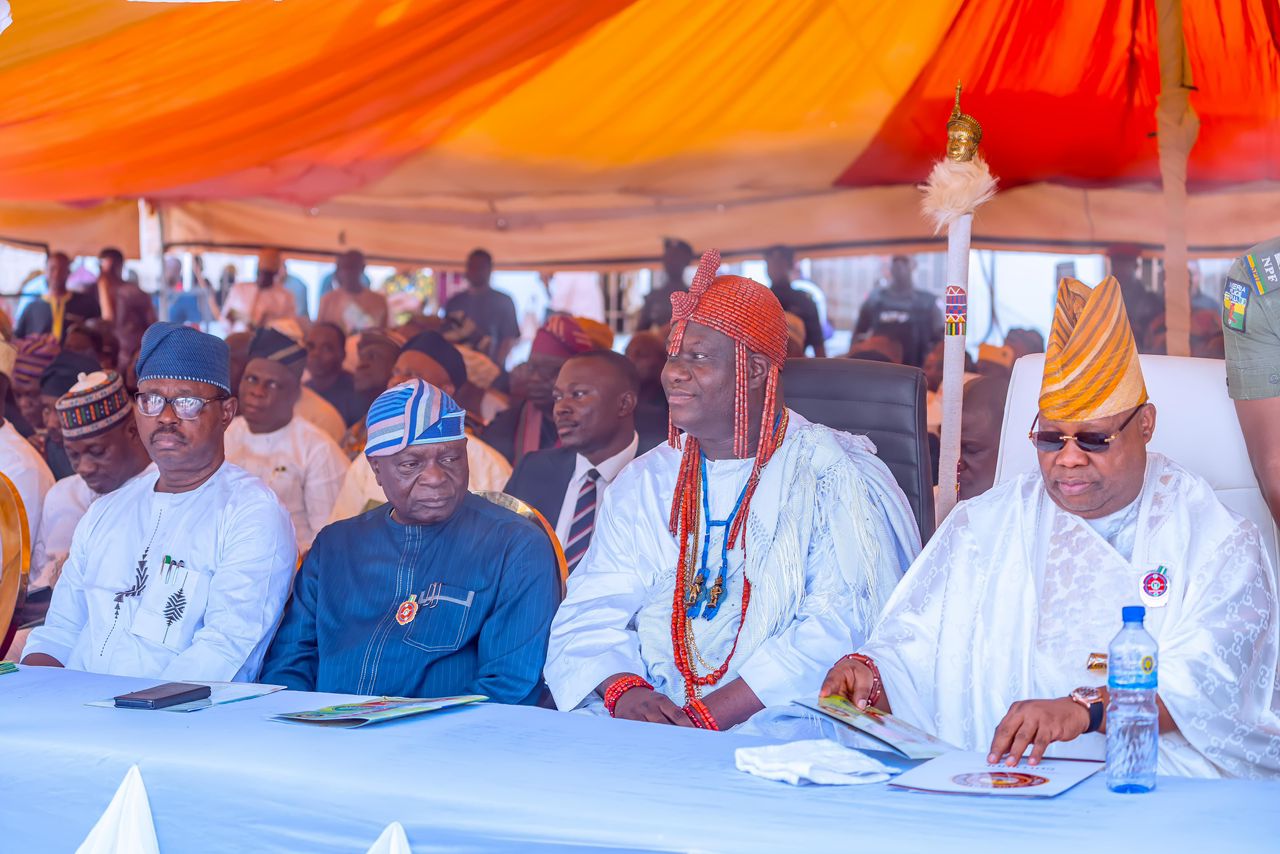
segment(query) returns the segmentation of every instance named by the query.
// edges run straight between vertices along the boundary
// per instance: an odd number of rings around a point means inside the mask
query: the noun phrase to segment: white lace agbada
[[[714,620],[692,619],[698,650],[711,667],[698,666],[699,673],[708,672],[727,658],[738,628],[744,575],[752,581],[752,594],[738,649],[720,685],[741,676],[766,707],[815,695],[830,664],[858,644],[919,547],[918,531],[907,501],[868,440],[810,423],[792,411],[785,439],[764,470],[746,524],[746,559],[741,547],[730,551],[727,594]],[[681,453],[664,444],[636,459],[618,476],[603,499],[588,553],[568,581],[568,592],[552,626],[545,676],[559,708],[602,707],[594,688],[618,671],[641,674],[679,705],[685,702],[683,678],[675,665],[670,632],[679,545],[667,527]],[[751,471],[752,459],[710,461],[708,470],[711,517],[726,519]],[[710,566],[713,576],[719,565],[721,533],[713,536]]]
[[[1159,644],[1159,693],[1180,731],[1160,736],[1159,773],[1198,776],[1270,777],[1280,775],[1280,722],[1277,718],[1277,620],[1274,575],[1254,524],[1225,509],[1204,480],[1155,453],[1149,454],[1145,485],[1139,500],[1131,561],[1126,561],[1082,519],[1058,508],[1046,494],[1040,474],[1031,472],[956,507],[895,591],[864,652],[878,663],[893,712],[962,748],[985,750],[1009,706],[1017,700],[1065,697],[1076,686],[1103,684],[1105,676],[1085,669],[1090,652],[1104,652],[1121,624],[1121,607],[1140,603],[1140,585],[1147,572],[1166,566],[1169,589],[1163,607],[1147,607],[1146,627]],[[1105,736],[1088,734],[1050,749],[1055,756],[1104,757]]]

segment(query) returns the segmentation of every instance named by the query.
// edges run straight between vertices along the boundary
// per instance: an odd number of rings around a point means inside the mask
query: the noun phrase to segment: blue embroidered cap
[[[413,379],[392,387],[375,399],[367,415],[367,440],[364,453],[370,457],[392,455],[410,446],[450,442],[465,438],[464,428],[465,412],[452,398],[438,388],[419,379]]]
[[[138,382],[151,379],[171,379],[209,383],[231,394],[229,349],[222,339],[183,325],[161,321],[151,325],[144,334],[136,364]]]

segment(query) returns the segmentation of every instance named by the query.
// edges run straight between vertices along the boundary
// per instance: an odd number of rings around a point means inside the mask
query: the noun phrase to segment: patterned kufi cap
[[[371,406],[366,419],[368,437],[364,452],[369,457],[393,455],[411,446],[457,441],[465,438],[464,430],[465,412],[451,397],[438,388],[419,379],[413,379],[392,387],[377,397]]]
[[[81,374],[79,380],[67,393],[57,400],[55,408],[63,437],[69,439],[81,439],[105,432],[130,416],[131,410],[129,397],[122,378],[116,371]]]

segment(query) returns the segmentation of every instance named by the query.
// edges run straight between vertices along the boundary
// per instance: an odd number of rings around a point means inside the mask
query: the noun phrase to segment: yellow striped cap
[[[1039,403],[1041,417],[1052,421],[1081,422],[1101,419],[1133,409],[1147,402],[1148,396],[1140,365],[1136,344],[1126,312],[1119,283],[1114,277],[1108,277],[1094,289],[1070,277],[1059,282],[1054,318],[1045,355],[1045,364]]]

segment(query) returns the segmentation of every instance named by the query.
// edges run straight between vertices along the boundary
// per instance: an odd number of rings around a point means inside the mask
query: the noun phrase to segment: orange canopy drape
[[[1155,5],[1147,0],[1035,0],[1031,2],[969,2],[959,11],[942,43],[872,141],[837,181],[846,187],[918,182],[941,147],[956,80],[964,81],[964,109],[979,118],[984,128],[983,151],[1003,188],[1044,181],[1077,186],[1109,186],[1159,181],[1155,110],[1160,88]],[[1188,188],[1205,192],[1255,182],[1280,182],[1280,4],[1273,0],[1200,0],[1182,3],[1192,77],[1197,87],[1190,100],[1202,126],[1189,163]]]
[[[630,0],[342,0],[170,5],[104,0],[44,0],[18,6],[13,25],[0,39],[0,236],[28,239],[53,223],[47,207],[32,221],[22,211],[68,203],[62,235],[124,198],[157,201],[170,244],[288,247],[317,255],[356,245],[375,258],[457,263],[475,244],[489,246],[503,266],[627,266],[653,259],[669,233],[740,255],[788,241],[817,253],[931,246],[914,187],[940,154],[954,83],[965,81],[965,108],[984,122],[984,149],[1003,191],[974,221],[974,245],[1088,250],[1120,240],[1158,247],[1165,236],[1151,210],[1161,204],[1154,115],[1159,78],[1154,12],[1148,0]],[[1188,167],[1188,241],[1196,252],[1231,252],[1280,231],[1280,5],[1274,0],[1185,0],[1183,21],[1201,130]]]
[[[11,200],[72,200],[122,196],[229,198],[264,195],[310,203],[366,185],[544,69],[592,27],[628,6],[631,0],[430,0],[384,3],[365,0],[184,5],[130,3],[119,0],[46,0],[21,7],[0,51],[0,130],[0,197]],[[459,108],[456,99],[479,88],[485,95]]]

